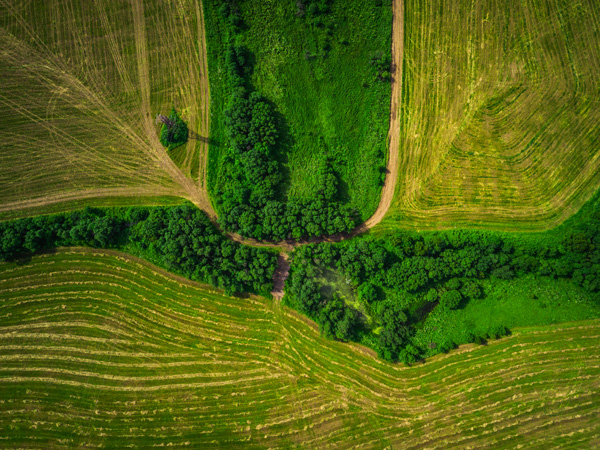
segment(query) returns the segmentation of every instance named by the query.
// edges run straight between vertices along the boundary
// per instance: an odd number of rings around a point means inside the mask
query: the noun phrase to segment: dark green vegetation
[[[23,219],[10,222],[0,222],[0,261],[5,261],[43,250],[69,246],[85,246],[122,249],[149,260],[168,270],[193,280],[206,282],[230,292],[253,292],[268,295],[272,288],[272,278],[276,265],[276,255],[269,251],[241,245],[226,239],[210,222],[204,213],[188,204],[171,207],[140,207],[105,209],[87,208],[82,211]]]
[[[161,128],[159,139],[162,145],[169,150],[177,147],[187,142],[189,134],[188,126],[187,125],[176,111],[173,106],[168,117],[174,125],[168,126],[164,123]]]
[[[209,63],[215,111],[224,110],[223,115],[215,114],[211,122],[210,185],[222,224],[226,229],[256,238],[295,239],[349,231],[355,227],[358,219],[365,219],[375,209],[378,199],[385,149],[389,104],[389,71],[382,70],[389,61],[389,10],[365,3],[358,14],[344,2],[242,2],[214,0],[205,4],[208,27]],[[286,83],[285,94],[273,92],[274,85],[265,82],[264,76]],[[371,22],[374,13],[381,13],[380,21]],[[362,25],[366,25],[362,34],[352,34]],[[281,61],[274,65],[274,50]],[[286,43],[273,42],[281,37]]]
[[[344,340],[357,340],[377,350],[378,354],[387,360],[411,363],[420,358],[449,350],[460,343],[483,342],[509,334],[508,327],[539,324],[600,317],[600,195],[597,194],[577,215],[556,230],[537,234],[515,234],[468,230],[455,230],[443,232],[391,232],[377,237],[369,236],[338,244],[324,244],[301,247],[293,253],[287,303],[317,321],[325,335]],[[343,287],[344,283],[356,287],[354,292]]]

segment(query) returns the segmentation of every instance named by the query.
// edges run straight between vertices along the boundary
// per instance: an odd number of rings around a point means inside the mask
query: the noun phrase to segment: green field
[[[478,336],[484,335],[496,326],[502,325],[512,329],[527,326],[540,326],[582,320],[600,318],[600,305],[597,301],[597,294],[590,293],[566,280],[559,280],[530,275],[509,281],[493,279],[483,283],[485,294],[484,298],[468,302],[463,308],[452,310],[437,308],[420,325],[411,341],[425,349],[431,341],[442,347],[450,347],[456,343],[468,342],[468,333]],[[426,355],[439,353],[437,349],[430,349]]]
[[[250,448],[497,449],[600,448],[600,145],[600,3],[593,0],[135,0],[30,1],[2,0],[0,4],[0,131],[0,222],[80,209],[72,214],[0,223],[0,262],[0,294],[0,448]],[[170,151],[159,143],[156,113],[168,114],[173,106],[190,128],[190,140]],[[180,205],[155,213],[116,206]],[[500,327],[509,327],[509,337],[489,338]],[[287,304],[318,320],[320,327]],[[268,134],[273,120],[279,135]]]
[[[210,211],[210,203],[204,187],[206,142],[194,138],[170,156],[158,142],[155,119],[156,113],[168,114],[172,104],[176,106],[195,133],[208,137],[208,92],[202,24],[201,2],[173,1],[167,14],[159,2],[116,3],[104,0],[69,3],[59,1],[33,2],[7,1],[0,3],[0,30],[4,44],[0,53],[0,96],[3,148],[0,154],[0,215],[13,217],[19,210],[24,216],[50,207],[68,209],[84,198],[88,204],[105,203],[103,199],[115,197],[124,198],[151,197],[179,196],[191,199],[202,208]]]
[[[404,74],[401,113],[399,176],[393,205],[383,227],[390,228],[401,227],[428,229],[456,226],[487,227],[504,230],[536,230],[552,228],[577,211],[599,186],[599,161],[600,100],[598,93],[600,58],[598,31],[600,24],[600,4],[594,0],[572,1],[555,0],[500,1],[492,0],[438,2],[406,0],[405,5]]]
[[[314,199],[322,181],[317,175],[329,156],[336,160],[334,167],[341,181],[342,199],[356,209],[364,221],[372,214],[379,203],[381,170],[385,166],[386,140],[389,126],[390,80],[380,81],[373,66],[373,58],[389,58],[391,39],[391,5],[386,0],[380,7],[374,1],[340,0],[330,2],[330,12],[321,14],[323,25],[316,25],[309,14],[299,17],[298,1],[293,0],[279,1],[239,1],[239,13],[244,24],[238,44],[248,47],[253,68],[249,80],[252,86],[272,103],[277,113],[280,141],[277,158],[283,164],[285,194],[302,202]],[[228,89],[224,75],[225,33],[218,7],[222,2],[205,1],[211,91],[215,108],[211,110],[211,138],[215,140],[210,151],[209,186],[214,183],[221,168],[221,157],[226,153],[222,147],[225,140],[222,114]]]
[[[178,278],[122,253],[96,250],[70,249],[35,257],[27,262],[0,265],[0,403],[0,447],[67,448],[97,446],[112,448],[160,446],[226,448],[290,448],[359,446],[363,448],[460,448],[471,447],[515,448],[522,444],[528,448],[592,448],[598,445],[598,391],[600,322],[593,321],[515,330],[514,335],[486,346],[468,346],[409,369],[377,360],[363,348],[321,339],[311,324],[269,299],[226,297],[212,289]]]

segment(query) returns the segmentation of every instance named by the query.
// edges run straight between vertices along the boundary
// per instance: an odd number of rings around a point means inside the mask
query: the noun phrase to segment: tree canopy
[[[176,111],[173,106],[168,118],[174,124],[170,126],[166,124],[162,125],[159,138],[161,144],[169,150],[179,146],[187,142],[189,134],[188,126],[187,125]]]

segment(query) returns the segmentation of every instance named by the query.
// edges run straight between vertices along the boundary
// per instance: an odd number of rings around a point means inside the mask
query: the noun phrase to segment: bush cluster
[[[595,206],[597,210],[579,217],[564,229],[549,235],[517,237],[498,233],[466,230],[428,233],[396,232],[384,240],[368,237],[334,245],[324,244],[301,247],[292,255],[292,268],[286,292],[287,303],[317,321],[332,300],[323,294],[312,278],[325,268],[334,268],[350,279],[357,288],[358,297],[367,307],[381,329],[376,341],[371,337],[362,341],[369,343],[387,360],[411,363],[427,351],[409,344],[415,328],[433,308],[455,309],[471,300],[481,298],[484,294],[479,280],[491,277],[509,279],[527,274],[568,279],[590,292],[600,292],[600,206]],[[500,326],[481,336],[468,335],[469,342],[484,343],[486,339],[502,337],[510,332],[506,327]],[[352,322],[356,328],[345,333],[345,338],[358,336],[362,333],[360,320]],[[450,349],[432,344],[436,351],[442,352]]]
[[[188,139],[189,133],[187,125],[177,113],[173,106],[168,117],[175,124],[170,127],[164,124],[162,126],[160,133],[159,140],[163,146],[170,150],[186,143]]]

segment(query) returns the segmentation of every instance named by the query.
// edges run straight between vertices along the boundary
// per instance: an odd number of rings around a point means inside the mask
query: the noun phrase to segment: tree
[[[505,336],[509,335],[510,333],[509,329],[506,326],[502,325],[497,325],[492,327],[488,333],[489,338],[492,339],[498,339]]]
[[[358,295],[360,299],[366,301],[367,303],[371,303],[376,300],[377,300],[378,296],[377,291],[375,287],[372,283],[364,283],[359,286],[358,291]]]
[[[437,290],[431,287],[425,296],[425,300],[429,302],[434,302],[438,300],[439,296]]]
[[[187,142],[189,133],[187,125],[177,113],[174,107],[172,107],[170,114],[168,118],[172,125],[163,124],[160,133],[160,141],[163,146],[170,150]]]
[[[468,298],[473,299],[478,299],[483,297],[483,291],[481,287],[478,283],[470,281],[464,284],[461,290],[461,293]]]
[[[445,292],[440,299],[440,305],[444,307],[444,308],[453,309],[457,307],[462,299],[462,296],[459,291],[454,290],[450,290]]]
[[[334,293],[333,297],[326,304],[319,314],[318,320],[322,333],[327,337],[345,341],[351,338],[354,333],[357,321],[357,315],[355,310],[348,307],[340,297]]]

